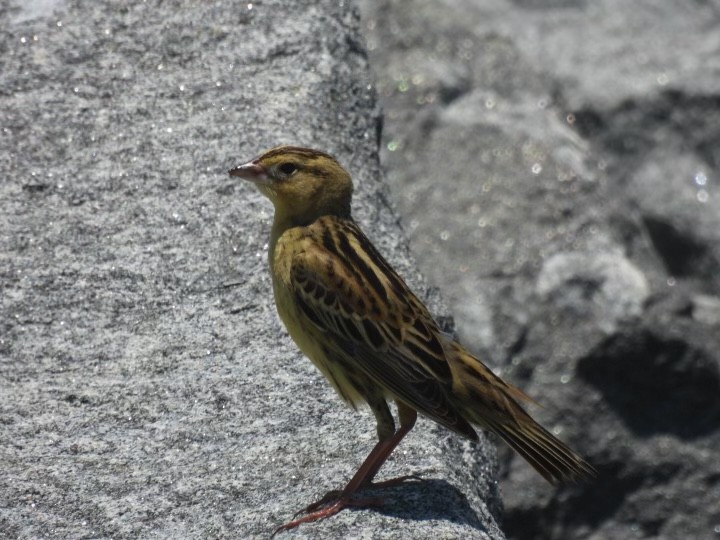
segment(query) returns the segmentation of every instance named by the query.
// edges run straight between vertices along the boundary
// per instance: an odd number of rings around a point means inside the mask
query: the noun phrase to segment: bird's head
[[[275,208],[276,219],[286,220],[293,225],[303,225],[308,224],[325,215],[349,217],[353,185],[349,175],[331,155],[315,150],[291,146],[281,146],[272,149],[251,161],[230,170],[228,174],[253,182],[261,192],[271,200]]]

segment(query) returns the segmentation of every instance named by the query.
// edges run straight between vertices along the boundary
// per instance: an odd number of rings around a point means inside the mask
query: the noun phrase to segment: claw
[[[295,518],[302,514],[309,514],[321,507],[333,501],[341,500],[343,493],[341,490],[332,490],[327,493],[317,501],[298,511],[292,516]],[[379,489],[393,487],[411,480],[421,482],[425,480],[418,475],[411,474],[379,482],[371,482],[364,485],[359,489]]]
[[[294,528],[304,523],[312,522],[324,519],[338,513],[345,508],[352,507],[375,507],[384,505],[384,498],[370,498],[354,499],[348,494],[344,495],[342,491],[334,490],[327,493],[319,500],[296,512],[293,516],[293,520],[275,529],[271,538],[280,532]],[[413,474],[399,477],[379,482],[364,484],[361,489],[378,489],[396,486],[410,480],[423,481],[421,477]],[[301,514],[308,514],[302,517],[298,518]],[[328,507],[320,508],[326,505]]]
[[[293,519],[294,518],[301,514],[307,514],[312,512],[316,510],[322,506],[332,501],[335,501],[340,499],[342,495],[342,491],[338,490],[332,490],[325,494],[322,498],[315,502],[300,510],[293,515]]]
[[[289,522],[275,529],[271,536],[272,539],[279,533],[286,530],[292,529],[302,524],[325,519],[338,513],[345,508],[352,507],[358,507],[381,506],[384,504],[384,500],[379,498],[353,499],[345,496],[336,500],[330,505],[323,509],[312,511],[307,515]],[[315,503],[307,507],[317,507],[330,501],[323,501],[327,496]],[[295,514],[296,515],[305,512],[307,508]]]

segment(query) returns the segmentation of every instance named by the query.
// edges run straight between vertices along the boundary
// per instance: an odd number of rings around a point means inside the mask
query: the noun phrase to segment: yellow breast
[[[278,313],[290,336],[302,352],[306,355],[328,380],[342,399],[354,407],[365,401],[351,382],[342,364],[328,357],[326,351],[328,347],[327,337],[298,309],[290,280],[290,271],[293,253],[303,249],[303,240],[298,229],[290,229],[283,232],[270,246],[269,259],[275,300]]]

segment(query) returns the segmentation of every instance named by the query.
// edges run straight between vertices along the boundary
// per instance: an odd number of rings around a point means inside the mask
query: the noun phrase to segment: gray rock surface
[[[720,30],[720,2],[519,1],[463,0],[417,1],[362,0],[364,26],[386,116],[383,159],[393,195],[422,268],[448,298],[462,339],[546,407],[536,412],[544,424],[591,460],[601,473],[595,484],[552,489],[510,452],[503,453],[504,531],[512,538],[720,538],[720,310]]]
[[[289,141],[332,151],[353,173],[357,186],[356,217],[389,258],[450,325],[436,290],[428,289],[414,265],[380,179],[377,152],[379,117],[356,14],[343,3],[277,0],[254,3],[181,1],[161,2],[10,2],[0,1],[0,462],[0,538],[261,538],[327,490],[340,487],[374,444],[374,423],[370,415],[347,410],[307,360],[293,346],[275,315],[265,258],[272,208],[250,186],[231,183],[225,170],[268,147]],[[385,469],[385,476],[419,473],[428,481],[395,488],[382,509],[350,511],[283,536],[302,538],[501,538],[494,448],[485,438],[476,448],[422,420]]]

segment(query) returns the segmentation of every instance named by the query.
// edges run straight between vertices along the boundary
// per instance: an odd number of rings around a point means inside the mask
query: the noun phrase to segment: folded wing
[[[439,330],[426,309],[352,221],[331,217],[324,217],[309,226],[309,235],[304,238],[303,249],[294,253],[290,270],[291,287],[298,307],[311,324],[324,334],[334,354],[342,355],[345,362],[351,362],[391,395],[428,417],[471,439],[477,439],[475,431],[450,402],[447,395],[452,385],[452,378]]]

